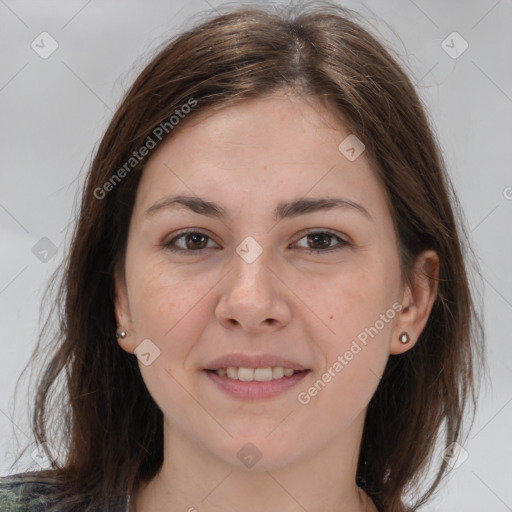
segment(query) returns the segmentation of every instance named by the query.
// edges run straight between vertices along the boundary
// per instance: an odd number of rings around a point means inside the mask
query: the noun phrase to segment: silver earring
[[[402,332],[399,336],[399,341],[403,344],[407,344],[410,340],[410,338],[407,332]]]
[[[124,339],[126,337],[127,333],[124,331],[119,331],[121,332],[117,332],[116,335],[117,338]]]

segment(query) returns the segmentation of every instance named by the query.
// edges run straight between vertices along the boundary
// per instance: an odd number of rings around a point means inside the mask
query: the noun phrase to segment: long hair
[[[122,503],[125,496],[157,473],[163,461],[163,415],[144,385],[136,358],[118,347],[114,309],[114,268],[123,264],[130,218],[141,174],[149,154],[141,158],[138,150],[151,140],[158,147],[198,113],[286,89],[303,96],[320,99],[330,111],[339,114],[366,147],[365,153],[386,190],[398,238],[402,273],[410,278],[415,257],[425,249],[435,249],[440,259],[438,294],[426,326],[413,350],[390,356],[382,378],[367,410],[356,481],[383,512],[415,510],[430,498],[449,469],[443,457],[432,458],[439,439],[445,447],[462,440],[464,415],[469,402],[476,404],[476,364],[483,356],[483,331],[468,273],[470,252],[458,205],[437,143],[414,85],[387,49],[356,21],[353,13],[329,2],[315,2],[274,12],[267,8],[243,7],[206,19],[167,42],[138,76],[119,105],[94,155],[83,189],[80,210],[68,253],[59,273],[54,302],[59,327],[50,335],[50,314],[33,357],[46,353],[47,359],[37,387],[31,419],[36,442],[44,448],[53,468],[40,474],[54,479],[55,510],[111,510]],[[50,447],[58,444],[63,455],[60,461]],[[433,478],[425,485],[427,472],[433,470]],[[406,497],[415,495],[414,502],[406,504]]]

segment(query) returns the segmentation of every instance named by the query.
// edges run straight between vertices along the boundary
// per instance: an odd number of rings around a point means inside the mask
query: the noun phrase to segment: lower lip
[[[231,379],[225,376],[221,376],[211,371],[205,371],[206,375],[223,391],[235,398],[250,399],[270,398],[278,395],[290,389],[308,375],[310,371],[304,371],[285,377],[268,381],[243,381]]]

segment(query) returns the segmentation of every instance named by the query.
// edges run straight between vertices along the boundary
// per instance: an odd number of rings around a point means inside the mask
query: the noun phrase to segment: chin
[[[295,461],[297,457],[297,446],[304,446],[299,440],[295,440],[289,436],[287,438],[279,436],[274,432],[269,435],[275,427],[275,425],[270,428],[258,430],[253,429],[252,436],[246,429],[243,435],[237,436],[232,431],[233,438],[226,439],[219,453],[219,443],[212,447],[212,452],[225,463],[239,470],[268,471],[279,469]]]

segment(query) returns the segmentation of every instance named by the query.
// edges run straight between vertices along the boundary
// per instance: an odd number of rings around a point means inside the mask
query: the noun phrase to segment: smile
[[[257,368],[235,367],[229,367],[216,370],[205,370],[206,375],[215,384],[217,388],[231,396],[236,398],[249,399],[257,399],[270,398],[281,394],[297,385],[311,370],[294,370],[290,368],[276,367]]]
[[[286,375],[288,377],[297,372],[290,368],[277,367],[255,368],[239,367],[241,368],[231,367],[223,368],[216,370],[217,375],[224,376],[234,380],[247,381],[269,381],[275,379],[279,379]]]

